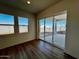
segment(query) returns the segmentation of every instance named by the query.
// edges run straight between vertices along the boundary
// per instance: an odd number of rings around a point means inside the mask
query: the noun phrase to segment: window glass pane
[[[14,32],[14,26],[6,26],[0,25],[0,35],[9,34],[13,34]]]
[[[28,32],[28,18],[20,17],[18,17],[19,25],[19,32],[21,33]]]
[[[45,20],[44,19],[40,19],[39,22],[39,27],[40,31],[39,36],[40,39],[44,40],[44,25],[45,27],[44,22]]]
[[[54,23],[55,27],[54,25],[55,28],[54,33],[54,45],[58,46],[59,48],[64,49],[65,47],[65,42],[66,30],[66,25],[67,17],[67,13],[63,13],[65,14],[56,15],[54,19],[55,22]]]
[[[0,13],[0,35],[9,34],[15,33],[14,32],[14,25],[13,27],[14,23],[14,16],[5,14]]]
[[[28,32],[28,26],[27,25],[25,26],[19,26],[19,31],[20,33],[27,32]]]
[[[1,14],[0,12],[0,24],[14,24],[14,16],[5,14]]]
[[[18,17],[19,21],[19,25],[28,25],[28,18],[20,17]]]

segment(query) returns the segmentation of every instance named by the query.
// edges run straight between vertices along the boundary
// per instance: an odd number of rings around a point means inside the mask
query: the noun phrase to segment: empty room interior
[[[79,0],[0,0],[0,59],[79,59]]]

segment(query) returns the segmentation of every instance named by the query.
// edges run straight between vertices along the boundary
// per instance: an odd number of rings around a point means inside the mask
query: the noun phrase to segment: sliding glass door
[[[41,39],[47,42],[51,43],[60,48],[63,49],[65,48],[65,43],[66,29],[66,25],[67,13],[62,13],[64,14],[57,15],[53,17],[51,17],[40,19],[39,23],[40,25],[40,39]]]
[[[45,41],[50,42],[48,43],[52,43],[53,35],[52,37],[53,31],[53,17],[49,17],[45,19]]]

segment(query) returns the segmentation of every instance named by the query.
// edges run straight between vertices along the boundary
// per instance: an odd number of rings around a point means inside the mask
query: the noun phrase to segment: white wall
[[[79,59],[79,0],[64,0],[58,3],[53,6],[51,6],[45,10],[40,13],[39,13],[37,18],[45,17],[52,16],[62,11],[67,10],[68,14],[67,23],[67,29],[66,42],[66,48],[65,52],[69,54],[74,57],[78,58]]]
[[[7,10],[4,8],[5,9],[1,9],[0,12],[1,13],[6,13],[18,16],[23,16],[29,18],[29,32],[27,33],[18,34],[4,35],[0,36],[0,49],[6,48],[12,46],[17,45],[15,44],[20,44],[31,40],[35,39],[35,16],[33,14],[22,11],[14,10],[9,10],[11,9]]]

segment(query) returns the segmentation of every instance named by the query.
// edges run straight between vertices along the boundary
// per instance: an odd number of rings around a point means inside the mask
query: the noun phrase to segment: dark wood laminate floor
[[[33,41],[19,45],[5,49],[0,51],[0,56],[7,56],[3,58],[4,57],[0,57],[0,59],[75,59],[65,54],[64,53],[64,52],[57,48],[43,41],[39,40],[35,40]],[[10,57],[9,58],[9,56],[10,56]]]

